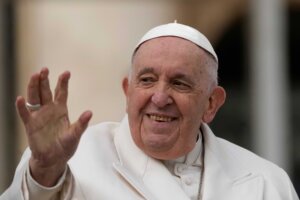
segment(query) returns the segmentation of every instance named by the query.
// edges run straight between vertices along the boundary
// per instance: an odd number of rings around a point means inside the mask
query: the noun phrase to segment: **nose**
[[[173,100],[169,94],[163,89],[159,89],[155,91],[154,90],[153,96],[152,94],[151,100],[157,107],[162,108],[173,103]]]

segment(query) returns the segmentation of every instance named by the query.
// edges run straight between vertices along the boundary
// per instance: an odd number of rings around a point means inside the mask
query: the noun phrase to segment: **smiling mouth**
[[[164,115],[151,114],[147,114],[148,117],[152,120],[154,120],[158,122],[170,122],[176,119],[175,117],[163,116]]]

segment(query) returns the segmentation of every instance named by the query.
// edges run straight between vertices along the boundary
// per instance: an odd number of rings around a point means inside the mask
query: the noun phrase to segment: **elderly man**
[[[68,121],[67,96],[67,88],[70,72],[65,72],[59,78],[54,96],[50,92],[47,67],[32,76],[28,85],[27,103],[23,97],[17,97],[16,107],[25,126],[29,144],[16,171],[13,183],[0,199],[15,200],[27,199],[34,200],[81,199],[130,200],[138,199],[157,200],[186,200],[191,199],[214,200],[298,200],[297,196],[288,176],[282,169],[244,149],[214,136],[207,124],[212,121],[219,108],[223,105],[226,95],[224,89],[218,85],[217,77],[218,59],[211,45],[204,35],[192,28],[181,24],[173,23],[152,28],[139,42],[133,54],[131,72],[123,81],[123,88],[127,101],[127,114],[120,123],[102,123],[85,130],[92,115],[90,111],[85,111],[73,125]]]

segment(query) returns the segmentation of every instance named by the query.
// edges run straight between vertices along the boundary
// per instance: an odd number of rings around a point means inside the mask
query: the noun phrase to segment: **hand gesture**
[[[70,76],[70,72],[65,72],[60,75],[57,84],[54,95],[54,98],[50,89],[48,76],[49,72],[48,68],[43,68],[40,72],[33,74],[28,84],[27,93],[27,101],[25,104],[25,98],[18,96],[16,102],[16,107],[24,125],[26,130],[26,134],[32,154],[29,163],[32,177],[38,182],[45,186],[53,186],[65,170],[67,162],[76,151],[80,138],[93,114],[89,111],[85,111],[75,123],[71,124],[69,120],[67,104],[68,90],[68,83]]]

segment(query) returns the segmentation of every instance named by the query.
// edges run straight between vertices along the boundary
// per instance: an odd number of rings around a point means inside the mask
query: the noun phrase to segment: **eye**
[[[152,77],[142,77],[140,81],[145,83],[152,82],[154,81]]]
[[[139,78],[139,82],[141,85],[145,85],[146,86],[150,85],[156,81],[155,77],[153,76],[148,75],[146,76],[142,76]]]
[[[192,87],[190,85],[180,80],[174,80],[172,83],[172,84],[176,89],[181,90],[188,90]]]

